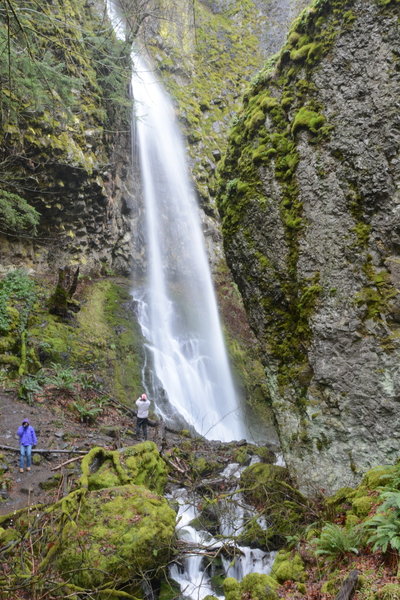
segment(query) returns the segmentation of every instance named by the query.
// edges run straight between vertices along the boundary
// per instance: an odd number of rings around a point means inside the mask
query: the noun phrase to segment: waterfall
[[[229,441],[246,437],[246,430],[237,395],[233,383],[225,348],[209,266],[203,240],[199,210],[189,177],[184,146],[170,101],[162,89],[155,74],[144,58],[132,52],[133,70],[132,83],[135,111],[133,117],[137,137],[143,190],[146,232],[147,280],[145,287],[133,290],[133,296],[137,301],[139,322],[150,352],[155,376],[163,393],[156,398],[157,412],[168,420],[171,414],[168,404],[196,431],[207,438]],[[114,6],[109,3],[108,9],[118,36],[123,37],[124,33]],[[162,401],[163,394],[167,397],[168,403]]]

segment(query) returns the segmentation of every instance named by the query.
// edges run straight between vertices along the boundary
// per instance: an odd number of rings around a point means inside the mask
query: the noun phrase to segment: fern
[[[358,528],[347,529],[332,523],[328,523],[323,527],[319,538],[315,538],[314,541],[317,555],[325,555],[329,557],[336,557],[341,556],[347,553],[351,553],[358,554],[358,547],[361,543],[362,531]]]
[[[379,498],[385,500],[379,508],[379,512],[373,517],[369,519],[364,524],[366,531],[370,533],[368,543],[373,544],[373,551],[382,550],[380,551],[385,552],[389,549],[400,551],[400,491],[384,491]]]

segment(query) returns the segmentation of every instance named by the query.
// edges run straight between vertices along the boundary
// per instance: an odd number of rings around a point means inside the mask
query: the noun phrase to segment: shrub
[[[36,209],[32,206],[23,198],[16,194],[0,189],[0,223],[3,228],[14,233],[18,233],[22,231],[29,231],[34,235],[36,232],[36,228],[39,222],[40,216]]]

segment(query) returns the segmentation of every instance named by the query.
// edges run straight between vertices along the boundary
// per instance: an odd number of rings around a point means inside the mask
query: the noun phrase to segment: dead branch
[[[82,458],[83,457],[79,456],[70,459],[50,469],[52,471],[58,470],[59,469],[66,465],[75,461],[82,460]]]
[[[340,590],[334,600],[349,600],[353,594],[357,583],[358,577],[360,572],[357,570],[353,570],[346,579],[343,583]]]
[[[32,453],[40,453],[44,454],[51,453],[60,454],[58,453],[75,454],[79,454],[83,455],[88,453],[88,451],[75,450],[71,449],[32,449]],[[0,449],[5,450],[7,450],[20,453],[20,449],[0,444]]]

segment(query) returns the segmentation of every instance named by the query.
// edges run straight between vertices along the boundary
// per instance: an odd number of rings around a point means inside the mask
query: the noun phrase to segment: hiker
[[[136,401],[137,411],[136,436],[139,437],[140,433],[141,428],[143,432],[143,439],[147,441],[147,431],[148,417],[150,404],[150,400],[148,400],[146,394],[143,393]]]
[[[31,470],[31,456],[32,446],[35,446],[37,443],[37,439],[35,431],[33,427],[29,423],[28,419],[23,419],[22,424],[17,430],[17,434],[19,438],[20,446],[20,472],[23,473],[24,471],[25,456],[26,458],[26,470],[29,471]]]

